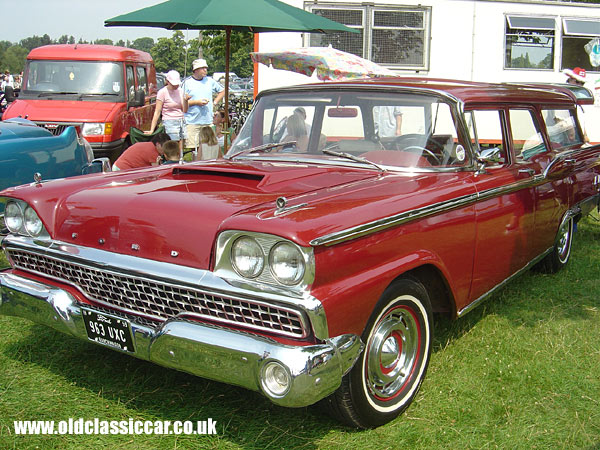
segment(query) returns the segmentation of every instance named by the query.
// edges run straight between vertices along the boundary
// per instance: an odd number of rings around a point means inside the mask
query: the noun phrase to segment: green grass
[[[275,406],[256,393],[179,373],[89,344],[21,319],[0,316],[0,449],[9,449],[275,449],[464,449],[501,448],[544,449],[565,448],[600,449],[600,225],[596,216],[580,222],[570,264],[556,276],[528,272],[488,300],[485,304],[457,322],[440,319],[436,325],[436,340],[428,375],[414,403],[402,417],[376,430],[357,431],[344,428],[315,408],[287,409]],[[136,435],[100,436],[69,435],[57,436],[14,436],[13,420],[65,420],[69,417],[106,420],[216,420],[218,436],[154,436]]]

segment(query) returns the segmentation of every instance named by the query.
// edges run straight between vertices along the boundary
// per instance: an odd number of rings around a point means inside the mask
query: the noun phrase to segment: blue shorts
[[[173,119],[171,120],[164,120],[163,123],[166,132],[172,140],[178,141],[187,138],[186,127],[183,119]]]

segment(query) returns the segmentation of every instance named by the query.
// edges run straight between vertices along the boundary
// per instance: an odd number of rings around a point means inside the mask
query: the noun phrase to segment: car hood
[[[82,122],[105,122],[109,116],[111,112],[118,104],[110,102],[78,101],[62,100],[56,97],[52,99],[28,100],[15,100],[4,113],[3,118],[22,117],[33,121],[81,123]]]
[[[222,230],[240,230],[270,233],[285,237],[305,246],[316,237],[360,224],[366,216],[353,212],[369,208],[368,219],[372,220],[395,209],[416,207],[439,190],[435,188],[435,177],[403,174],[382,174],[376,170],[328,166],[257,162],[253,163],[215,162],[200,164],[188,164],[167,169],[163,167],[100,175],[94,175],[47,183],[43,187],[24,186],[4,191],[33,205],[53,238],[60,241],[125,254],[201,268],[209,268],[216,236]],[[406,202],[398,203],[398,194],[406,193]],[[279,198],[287,206],[278,208],[275,201]],[[394,190],[395,200],[391,202],[389,188]],[[413,195],[418,189],[420,196]]]

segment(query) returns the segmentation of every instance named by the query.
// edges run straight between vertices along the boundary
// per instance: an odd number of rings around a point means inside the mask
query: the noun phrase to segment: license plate
[[[82,312],[88,338],[96,343],[127,352],[134,352],[133,342],[130,323],[127,320],[102,313],[85,309],[82,309]]]

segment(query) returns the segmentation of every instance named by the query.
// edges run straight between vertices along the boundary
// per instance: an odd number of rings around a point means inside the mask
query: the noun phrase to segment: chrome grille
[[[303,316],[299,311],[254,300],[237,299],[209,294],[199,290],[126,274],[115,271],[101,270],[78,263],[20,250],[10,249],[8,253],[14,267],[33,272],[73,285],[91,300],[106,306],[161,321],[178,316],[207,319],[214,321],[297,338],[307,337],[307,329]]]
[[[57,136],[63,133],[66,128],[70,126],[77,126],[81,127],[83,125],[80,123],[57,123],[39,122],[35,122],[38,127],[44,128],[51,132],[53,135]]]

